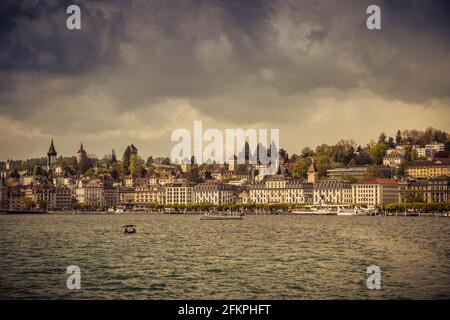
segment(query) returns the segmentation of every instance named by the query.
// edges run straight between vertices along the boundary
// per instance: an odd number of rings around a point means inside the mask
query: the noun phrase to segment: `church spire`
[[[47,155],[50,156],[56,156],[57,154],[57,153],[54,146],[53,139],[51,140],[51,144]]]

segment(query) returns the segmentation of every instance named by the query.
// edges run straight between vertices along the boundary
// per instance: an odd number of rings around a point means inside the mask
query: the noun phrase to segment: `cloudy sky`
[[[109,0],[101,1],[1,0],[0,5],[0,160],[44,156],[53,137],[58,154],[73,155],[82,140],[88,152],[101,156],[115,148],[120,155],[128,144],[135,143],[143,157],[163,155],[169,156],[173,144],[169,135],[177,128],[193,129],[193,120],[202,120],[205,128],[280,128],[280,143],[291,153],[298,153],[302,147],[335,142],[341,138],[352,139],[363,145],[383,131],[393,136],[397,129],[434,127],[450,131],[450,36],[449,1],[365,0],[346,1],[302,0],[283,1],[243,0]],[[380,5],[382,12],[382,29],[374,32],[366,28],[366,7],[371,4]],[[81,30],[67,30],[66,25],[66,7],[77,3],[81,8]]]

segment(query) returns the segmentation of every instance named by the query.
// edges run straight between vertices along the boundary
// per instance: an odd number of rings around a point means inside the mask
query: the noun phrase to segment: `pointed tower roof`
[[[82,140],[80,144],[80,148],[78,152],[79,153],[84,153],[85,152],[83,147],[83,143]]]
[[[314,159],[308,169],[308,173],[314,173],[318,172],[318,170],[314,162]]]
[[[51,145],[47,154],[49,156],[56,156],[57,154],[57,153],[54,146],[53,139],[51,141]]]

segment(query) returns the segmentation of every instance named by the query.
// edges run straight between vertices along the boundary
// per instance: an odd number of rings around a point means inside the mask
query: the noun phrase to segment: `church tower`
[[[47,168],[49,171],[53,171],[55,169],[56,165],[57,153],[54,146],[53,140],[52,138],[51,143],[49,150],[47,154]]]
[[[83,147],[83,143],[81,142],[80,148],[76,154],[77,162],[80,173],[84,174],[89,168],[90,166],[89,160],[86,152]]]
[[[308,177],[307,179],[308,183],[313,183],[313,184],[317,183],[319,179],[318,170],[314,162],[314,159],[312,159],[312,162],[308,169]]]
[[[2,173],[0,176],[0,209],[8,209],[9,205],[8,200],[8,189],[5,177]]]

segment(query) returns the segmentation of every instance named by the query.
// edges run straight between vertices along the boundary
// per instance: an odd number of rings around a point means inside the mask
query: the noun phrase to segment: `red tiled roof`
[[[369,178],[367,179],[363,179],[359,181],[358,181],[354,184],[374,184],[391,185],[397,185],[398,183],[396,180],[384,178]]]

